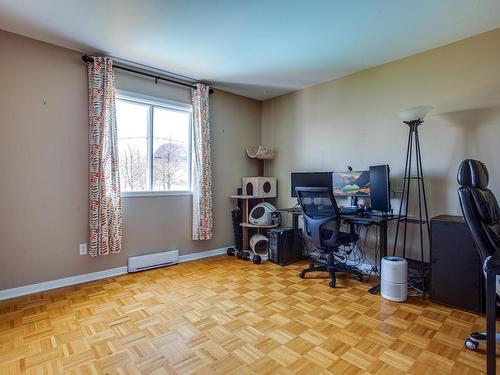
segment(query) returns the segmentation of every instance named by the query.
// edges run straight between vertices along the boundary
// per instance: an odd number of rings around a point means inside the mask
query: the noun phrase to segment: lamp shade
[[[423,120],[427,113],[431,111],[434,108],[431,106],[419,106],[415,107],[409,108],[398,113],[398,115],[402,121],[406,122],[410,122],[419,120]]]

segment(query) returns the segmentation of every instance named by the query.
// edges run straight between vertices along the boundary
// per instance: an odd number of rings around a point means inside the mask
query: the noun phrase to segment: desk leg
[[[379,226],[379,236],[380,240],[379,247],[380,252],[377,266],[378,268],[379,274],[381,270],[381,258],[387,255],[387,221],[381,221],[378,226]],[[369,288],[369,293],[373,294],[377,294],[380,293],[380,281],[379,283],[370,289]]]

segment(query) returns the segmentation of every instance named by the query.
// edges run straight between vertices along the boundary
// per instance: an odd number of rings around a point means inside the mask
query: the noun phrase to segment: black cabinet
[[[431,218],[431,237],[430,260],[431,268],[430,297],[432,301],[453,307],[478,313],[485,313],[485,292],[484,277],[482,273],[482,266],[479,255],[474,245],[472,237],[462,216],[451,216],[443,215]]]

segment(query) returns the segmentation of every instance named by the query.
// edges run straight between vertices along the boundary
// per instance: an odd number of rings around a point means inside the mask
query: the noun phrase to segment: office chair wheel
[[[298,276],[302,279],[305,279],[305,271],[301,271]]]
[[[335,288],[336,286],[336,282],[332,281],[329,282],[329,287],[331,288]]]
[[[242,259],[243,255],[243,251],[242,250],[238,250],[237,252],[236,250],[236,256],[238,259]]]
[[[242,259],[245,260],[250,260],[250,254],[251,253],[244,251],[242,255]]]
[[[252,262],[255,264],[260,264],[262,263],[262,259],[260,255],[254,255],[252,258]]]
[[[235,248],[231,247],[230,246],[227,250],[227,255],[230,256],[235,256],[236,252]]]
[[[467,338],[464,342],[464,346],[469,350],[474,351],[479,347],[479,343],[469,338]]]

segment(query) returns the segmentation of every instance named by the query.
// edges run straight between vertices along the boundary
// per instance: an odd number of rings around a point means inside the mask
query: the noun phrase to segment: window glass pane
[[[124,100],[117,100],[116,105],[118,144],[121,187],[122,191],[140,191],[149,190],[148,175],[148,118],[149,106],[142,104]]]
[[[188,112],[171,110],[160,107],[154,107],[153,114],[153,190],[189,190],[189,185],[189,135],[190,113]]]

